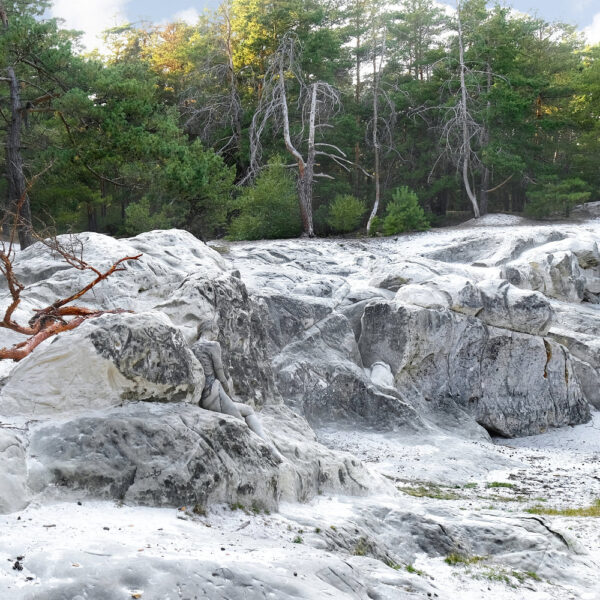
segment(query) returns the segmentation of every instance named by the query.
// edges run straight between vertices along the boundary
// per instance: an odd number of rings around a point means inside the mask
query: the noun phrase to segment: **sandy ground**
[[[482,564],[449,566],[442,557],[418,556],[413,566],[416,573],[408,573],[404,564],[401,573],[374,559],[331,550],[327,533],[350,522],[361,507],[386,504],[408,510],[432,512],[450,507],[488,515],[522,514],[526,508],[538,505],[557,507],[587,506],[600,496],[599,441],[600,413],[588,424],[552,431],[539,436],[501,441],[495,445],[469,441],[455,451],[465,455],[462,483],[442,484],[432,490],[449,492],[449,500],[401,493],[396,497],[319,497],[307,505],[283,504],[278,514],[257,514],[225,506],[213,508],[207,515],[196,515],[188,509],[165,509],[122,506],[112,502],[89,501],[34,504],[20,512],[0,517],[0,599],[39,598],[34,592],[61,566],[58,580],[84,581],[98,557],[110,557],[132,567],[146,568],[141,558],[166,561],[193,560],[200,569],[235,568],[274,570],[306,598],[357,598],[329,588],[317,575],[318,567],[330,561],[341,561],[363,570],[383,588],[405,594],[386,597],[446,598],[516,600],[595,600],[600,597],[593,589],[531,578],[499,566]],[[352,451],[379,471],[394,479],[400,490],[432,485],[445,477],[438,464],[445,462],[434,445],[410,443],[371,433],[353,437],[328,431],[320,433],[323,442]],[[547,516],[554,529],[566,535],[591,571],[600,572],[600,529],[597,518],[569,518]],[[466,464],[479,453],[487,458],[479,468],[467,469]],[[154,598],[150,591],[130,587],[131,597]],[[508,483],[510,487],[495,487],[498,482]]]

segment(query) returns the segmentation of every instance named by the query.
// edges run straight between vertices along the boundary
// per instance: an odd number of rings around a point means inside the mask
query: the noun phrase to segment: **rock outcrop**
[[[1,393],[0,415],[18,415],[31,418],[77,410],[93,410],[138,400],[170,402],[178,401],[198,403],[204,381],[202,368],[187,345],[180,331],[174,327],[166,316],[157,311],[133,314],[108,314],[87,321],[71,332],[51,338],[16,366]]]
[[[552,340],[489,326],[478,319],[445,309],[422,308],[393,301],[374,301],[365,308],[359,345],[363,361],[368,365],[381,361],[389,363],[398,389],[416,390],[425,401],[435,403],[450,398],[474,416],[477,422],[493,433],[505,436],[527,435],[537,433],[544,429],[585,421],[589,416],[589,406],[582,396],[569,352]]]

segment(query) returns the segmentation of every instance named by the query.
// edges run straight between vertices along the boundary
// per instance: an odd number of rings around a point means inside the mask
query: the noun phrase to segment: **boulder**
[[[501,277],[518,287],[540,291],[546,296],[567,302],[577,303],[585,300],[594,303],[599,302],[600,284],[600,255],[596,241],[592,235],[583,233],[576,238],[570,238],[536,247],[524,253],[516,260],[508,263],[501,268]]]
[[[434,277],[429,281],[418,285],[414,284],[405,286],[399,289],[395,297],[396,301],[432,309],[447,308],[455,312],[476,317],[486,324],[519,332],[541,335],[547,334],[555,314],[548,299],[541,293],[518,288],[501,279],[488,279],[478,282],[473,282],[466,278],[454,275]]]
[[[286,402],[303,414],[313,426],[334,423],[358,426],[376,426],[386,430],[402,428],[417,429],[422,426],[421,420],[415,411],[396,390],[380,389],[371,381],[369,372],[365,371],[351,324],[342,314],[334,313],[311,328],[297,341],[288,345],[273,360],[277,386]]]
[[[151,308],[159,299],[168,297],[176,286],[190,273],[201,272],[208,276],[216,276],[225,270],[226,264],[220,255],[188,232],[177,230],[147,232],[134,238],[118,240],[105,235],[87,232],[73,237],[66,235],[58,236],[58,240],[65,245],[73,247],[73,251],[98,270],[104,270],[123,257],[142,255],[139,260],[126,262],[126,270],[115,273],[95,287],[77,303],[107,311],[118,308],[138,311]],[[58,298],[67,297],[84,287],[96,276],[89,271],[82,271],[68,265],[63,258],[53,253],[39,242],[18,253],[14,262],[14,270],[17,277],[26,287],[21,311],[48,305]],[[4,300],[0,297],[0,307],[8,298],[5,279],[0,277],[0,292],[5,291]]]
[[[137,400],[145,400],[166,402],[179,401],[198,403],[204,383],[204,372],[181,335],[165,315],[157,312],[108,314],[86,321],[76,329],[51,338],[20,362],[11,373],[0,393],[0,415],[21,415],[29,417],[56,414],[72,410],[94,410]]]
[[[488,431],[508,437],[538,433],[548,428],[584,422],[590,418],[589,407],[582,395],[568,350],[552,340],[489,326],[478,319],[448,310],[423,308],[394,301],[373,301],[365,309],[359,346],[364,366],[371,366],[380,360],[389,364],[398,390],[415,390],[429,404],[452,399],[470,413]]]
[[[278,475],[279,459],[268,444],[251,432],[242,420],[181,403],[161,404],[142,402],[109,409],[101,414],[77,417],[65,422],[40,425],[32,431],[29,452],[49,473],[49,482],[87,497],[122,500],[129,503],[156,506],[204,505],[221,502],[248,505],[254,501],[260,507],[275,509],[279,500]]]
[[[320,444],[305,420],[284,406],[271,406],[258,413],[266,432],[281,454],[250,430],[242,420],[181,403],[162,404],[138,402],[90,416],[81,416],[57,423],[43,423],[32,428],[29,450],[30,460],[36,467],[34,484],[55,485],[80,497],[120,500],[132,504],[155,506],[204,506],[220,503],[275,510],[281,501],[307,501],[321,493],[365,494],[376,489],[391,491],[389,483],[368,471],[361,462],[346,454],[329,450]]]

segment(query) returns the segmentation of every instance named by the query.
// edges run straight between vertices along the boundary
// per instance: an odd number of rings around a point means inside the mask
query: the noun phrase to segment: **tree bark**
[[[372,223],[377,214],[380,202],[380,149],[378,136],[379,108],[378,104],[379,94],[379,89],[381,74],[381,70],[383,65],[386,45],[385,36],[382,44],[381,59],[379,69],[377,67],[377,58],[375,50],[376,42],[375,18],[374,17],[373,34],[373,88],[373,123],[372,140],[374,151],[374,169],[375,197],[373,207],[367,223],[367,232],[369,232]]]
[[[11,113],[6,149],[6,163],[9,199],[9,211],[15,214],[18,212],[18,225],[17,230],[20,243],[22,250],[33,243],[32,234],[31,211],[23,165],[21,136],[22,124],[22,108],[18,81],[13,68],[8,66],[7,70],[10,93]]]
[[[360,52],[361,46],[359,9],[360,11],[359,4],[357,1],[356,10],[356,20],[355,24],[356,28],[356,41],[355,45],[356,59],[356,74],[355,97],[355,102],[357,111],[360,105],[361,75],[361,65]],[[354,151],[354,158],[355,166],[353,175],[354,183],[354,194],[357,198],[359,196],[360,174],[358,166],[360,159],[360,145],[359,141],[356,141]],[[360,129],[360,114],[357,112],[356,121],[357,129]]]
[[[491,109],[491,102],[489,98],[492,84],[492,77],[491,66],[488,61],[486,70],[487,78],[487,96],[488,96],[486,108],[486,122],[484,125],[481,142],[482,147],[485,148],[490,142],[489,124]],[[483,169],[480,196],[480,212],[483,216],[488,213],[488,191],[490,183],[490,170],[484,163],[481,168]]]
[[[468,124],[468,117],[467,94],[465,75],[466,67],[464,59],[464,50],[461,19],[460,16],[460,4],[458,4],[458,33],[460,73],[461,101],[460,99],[460,119],[461,117],[463,143],[462,152],[462,173],[465,189],[473,208],[474,218],[480,218],[480,211],[476,197],[471,187],[469,179],[470,161],[471,147]]]
[[[228,64],[228,74],[230,90],[230,101],[232,108],[232,114],[234,142],[235,149],[241,149],[242,129],[242,123],[241,106],[236,85],[236,80],[235,69],[233,59],[232,30],[231,19],[228,6],[224,5],[224,12],[226,27],[226,32],[225,46]]]
[[[303,222],[305,226],[305,233],[310,237],[314,237],[313,214],[312,206],[313,194],[314,168],[316,155],[315,138],[315,130],[317,106],[317,92],[318,84],[313,83],[311,87],[311,95],[309,121],[309,132],[307,154],[307,160],[305,166],[303,178],[299,182],[299,195],[301,204],[304,208],[302,215]]]
[[[289,121],[289,113],[287,103],[287,96],[285,88],[285,80],[284,59],[282,55],[279,65],[279,80],[278,84],[280,89],[284,140],[286,148],[297,162],[299,171],[298,180],[299,205],[303,224],[304,232],[308,237],[314,237],[314,233],[312,213],[312,188],[314,172],[314,157],[312,165],[307,165],[299,152],[293,145],[291,139]],[[310,116],[312,132],[313,158],[314,156],[314,133],[316,102],[316,86],[313,85],[312,91],[311,110]]]

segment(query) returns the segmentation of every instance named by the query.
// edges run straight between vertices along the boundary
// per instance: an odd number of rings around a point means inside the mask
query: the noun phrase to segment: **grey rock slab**
[[[584,422],[590,418],[589,407],[581,393],[568,350],[548,339],[491,327],[472,317],[464,316],[446,309],[426,309],[396,302],[374,301],[365,308],[359,347],[365,367],[381,360],[390,365],[398,390],[414,389],[429,403],[452,399],[475,417],[476,421],[491,431],[508,437],[542,432],[545,428]]]
[[[254,502],[263,508],[276,509],[280,492],[278,485],[278,465],[280,460],[266,443],[250,431],[243,421],[218,413],[213,413],[188,404],[175,403],[171,404],[133,403],[92,416],[83,416],[60,423],[41,424],[32,431],[29,454],[50,473],[54,484],[64,489],[87,497],[120,500],[136,504],[158,506],[206,505],[221,502],[249,505]]]
[[[297,408],[313,424],[329,422],[351,422],[356,424],[381,427],[385,429],[406,428],[413,430],[422,427],[421,418],[396,390],[383,390],[374,385],[364,368],[354,333],[350,323],[342,314],[334,313],[311,328],[297,341],[290,344],[274,358],[273,363],[278,387],[286,402]]]
[[[198,403],[204,380],[204,372],[180,333],[163,313],[156,312],[131,314],[107,314],[87,321],[77,328],[54,337],[25,358],[13,369],[0,393],[0,415],[42,416],[66,411],[94,409],[111,406],[134,400],[185,401]]]
[[[209,277],[203,272],[187,277],[171,295],[168,301],[157,305],[157,309],[167,314],[173,323],[179,327],[190,344],[205,336],[220,342],[224,363],[232,377],[235,393],[242,402],[258,406],[281,401],[274,379],[269,353],[273,329],[270,325],[268,305],[258,297],[249,294],[245,285],[235,272],[223,273],[215,277]]]

